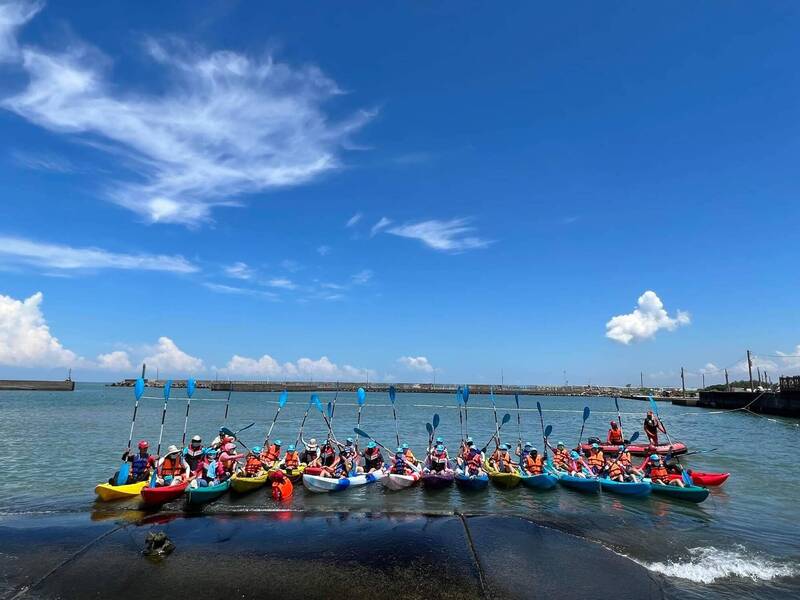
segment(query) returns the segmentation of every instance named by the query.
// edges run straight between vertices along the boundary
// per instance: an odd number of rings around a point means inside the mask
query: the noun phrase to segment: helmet
[[[229,453],[235,451],[235,445],[232,443],[226,443],[222,448],[223,451]]]
[[[218,452],[216,449],[210,447],[206,449],[206,452],[205,452],[208,457],[213,458],[217,456]]]
[[[224,426],[221,426],[219,429],[219,433],[222,434],[224,433],[224,428],[225,430]]]
[[[444,445],[440,444],[439,443],[436,447],[436,450],[440,452],[444,451]]]
[[[376,443],[374,441],[370,441],[367,445],[368,450],[369,449],[372,449],[376,447]]]
[[[599,449],[599,444],[595,443],[593,443],[591,447],[593,448],[591,449]]]
[[[529,442],[526,442],[524,446],[524,448],[531,448],[532,446],[533,445]]]
[[[511,447],[507,444],[502,444],[501,447],[501,449],[508,451],[510,448]]]
[[[202,440],[201,436],[197,435],[195,435],[191,438],[191,442],[196,443],[202,443]]]
[[[279,447],[283,444],[282,443],[280,439],[276,439],[274,442],[274,445],[278,447]]]
[[[353,438],[349,437],[347,438],[346,439],[346,445],[352,445],[354,442]]]
[[[396,450],[396,454],[401,454],[403,453],[403,449],[402,447],[398,447]]]
[[[144,450],[149,448],[149,444],[146,440],[142,440],[138,442],[138,447],[140,450]]]
[[[529,451],[531,453],[537,453],[538,451],[538,449],[534,447],[531,447]]]
[[[178,448],[174,445],[170,445],[167,450],[165,456],[168,456],[173,454],[177,454],[180,452]]]
[[[579,456],[578,452],[574,451],[571,451],[570,456],[573,459],[577,459],[581,456]]]
[[[620,452],[623,452],[625,450],[625,446],[624,445],[620,445],[618,448],[619,453]]]
[[[616,428],[618,424],[617,423],[617,422],[613,420],[609,422],[612,428]]]
[[[406,450],[410,448],[409,447],[408,443],[403,443],[402,446],[402,450]]]
[[[294,444],[290,444],[287,448],[287,451],[292,452],[296,451],[295,450],[295,446]]]
[[[468,445],[473,445],[474,443],[472,437],[467,436],[466,443]]]
[[[436,441],[437,444],[443,444],[444,441],[442,437],[441,436],[437,436],[435,441]]]
[[[317,439],[313,438],[309,440],[308,444],[306,444],[307,449],[312,451],[317,449],[318,445],[316,440]]]
[[[257,445],[251,448],[252,453],[255,454],[260,454],[262,451],[262,447]]]
[[[563,447],[565,445],[563,441],[558,441],[557,446],[559,447]]]
[[[650,456],[650,460],[654,461],[658,461],[660,458],[658,454],[653,454]]]

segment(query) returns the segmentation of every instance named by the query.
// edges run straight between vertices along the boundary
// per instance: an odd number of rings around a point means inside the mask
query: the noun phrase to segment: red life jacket
[[[651,466],[650,473],[650,477],[652,481],[660,482],[664,482],[668,480],[668,472],[666,468],[662,465],[654,466]]]
[[[540,475],[543,471],[543,459],[542,455],[537,455],[535,459],[529,454],[525,456],[524,468],[527,472],[533,475]]]
[[[159,474],[162,478],[168,476],[175,477],[184,474],[185,470],[182,465],[182,461],[180,455],[175,458],[171,458],[170,456],[166,456],[159,467]]]
[[[283,463],[287,469],[293,469],[299,466],[299,457],[297,451],[291,452],[287,451],[284,457]]]
[[[611,428],[608,432],[607,440],[609,444],[621,444],[624,440],[622,432],[619,428]]]
[[[621,452],[618,456],[619,463],[626,466],[631,464],[631,456],[629,452]]]
[[[600,469],[604,466],[605,460],[602,451],[598,450],[597,452],[591,452],[589,456],[587,461],[590,467],[594,467]]]
[[[257,475],[263,468],[260,458],[252,454],[247,456],[246,462],[244,468],[245,473],[249,475]]]
[[[262,454],[262,460],[269,462],[273,462],[279,459],[280,455],[280,449],[272,443]]]
[[[610,465],[609,470],[609,475],[612,479],[620,476],[624,474],[619,462],[615,462]]]
[[[556,466],[562,468],[567,468],[570,459],[568,451],[566,449],[560,450],[556,449],[554,452],[553,461]]]
[[[443,469],[446,467],[447,461],[447,454],[445,450],[440,452],[434,450],[430,456],[431,466],[437,466]]]

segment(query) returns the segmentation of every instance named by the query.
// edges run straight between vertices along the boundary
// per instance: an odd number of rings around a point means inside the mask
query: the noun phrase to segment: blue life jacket
[[[149,453],[144,456],[138,453],[133,456],[131,471],[134,481],[138,481],[142,475],[146,472],[150,461],[150,457]]]

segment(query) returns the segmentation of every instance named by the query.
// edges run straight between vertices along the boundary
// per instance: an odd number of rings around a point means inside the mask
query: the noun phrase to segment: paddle
[[[463,391],[460,385],[457,390],[456,397],[459,413],[460,429],[461,441],[463,446],[464,438],[464,427],[462,411],[463,397]]]
[[[328,429],[328,433],[329,439],[333,439],[333,435],[330,423],[321,404],[319,397],[316,394],[312,395],[312,400],[318,410],[322,416],[325,423]]]
[[[172,380],[167,380],[163,389],[164,403],[162,414],[161,425],[156,455],[160,460],[160,451],[163,437],[163,433],[168,400],[169,398],[171,388]],[[154,469],[150,481],[150,487],[155,487],[157,480],[157,469]]]
[[[133,434],[139,401],[144,392],[145,386],[143,378],[138,378],[135,383],[134,387],[135,397],[135,405],[133,413],[126,453],[126,459],[122,463],[118,472],[116,483],[117,486],[126,484],[130,473],[130,463],[128,462],[127,457],[130,454]]]
[[[511,419],[510,413],[506,413],[503,417],[500,424],[497,429],[497,433],[491,437],[483,447],[482,446],[481,453],[485,452],[492,440],[499,437],[499,432],[502,428],[502,426],[508,423]]]
[[[657,402],[653,399],[652,395],[649,396],[649,401],[654,413],[658,419],[660,425],[660,429],[665,433],[668,439],[670,446],[672,446],[672,442],[668,432],[667,433],[666,427],[661,418],[658,412]]]
[[[428,454],[429,454],[432,448],[433,438],[433,428],[432,424],[428,422],[425,426],[428,433],[429,438],[428,447]]]
[[[332,425],[333,419],[335,412],[335,407],[338,396],[339,389],[338,388],[338,382],[336,382],[335,394],[334,398],[332,402],[332,405],[329,411],[329,417],[331,421],[331,427]]]
[[[366,399],[366,393],[363,387],[359,387],[357,390],[358,414],[357,415],[357,426],[360,427],[362,409],[365,403]],[[357,434],[356,441],[356,445],[358,448],[359,441],[359,437]]]
[[[397,445],[400,446],[399,438],[399,434],[397,418],[395,405],[396,397],[396,389],[393,385],[389,387],[389,396],[392,406],[393,416],[395,427],[396,433],[396,437]]]
[[[296,447],[302,438],[302,434],[305,422],[308,415],[310,409],[314,401],[315,395],[312,395],[309,401],[303,417],[295,445]]]
[[[467,384],[463,388],[462,394],[464,406],[465,435],[468,437],[468,408],[467,406],[469,398],[469,388]]]
[[[381,443],[370,435],[361,429],[357,427],[353,431],[358,435],[362,436],[373,441],[380,447],[385,450],[390,456],[394,456],[395,453]],[[416,465],[410,462],[406,462],[415,472],[419,472],[420,468]]]
[[[490,399],[492,404],[493,410],[496,429],[496,444],[498,447],[500,443],[499,432],[499,428],[497,416],[496,406],[495,399],[493,391],[493,386],[490,386]]]
[[[520,455],[522,454],[521,421],[521,417],[519,401],[518,394],[514,394],[515,402],[517,411],[518,431],[518,445],[520,450]]]
[[[184,425],[181,446],[181,448],[185,448],[185,441],[187,430],[191,398],[195,390],[195,386],[196,384],[194,379],[187,379],[187,401]]]
[[[231,397],[232,389],[232,384],[229,380],[229,388],[225,407],[224,418],[224,423],[227,422],[230,401]]]
[[[546,431],[543,421],[543,413],[540,401],[538,401],[536,402],[537,408],[540,419],[540,423],[542,430],[543,436],[544,450],[543,448],[545,459],[547,458],[548,443],[547,440],[549,436]],[[548,424],[548,428],[552,431],[552,426]]]
[[[288,399],[288,391],[284,390],[279,397],[278,408],[271,424],[269,428],[264,442],[264,446],[268,446],[268,443],[271,433],[279,415],[282,409],[285,405]]]
[[[615,400],[615,404],[618,415],[618,421],[620,429],[620,433],[622,436],[624,441],[624,435],[622,423],[621,414],[617,396],[613,399]]]
[[[635,431],[632,435],[630,439],[627,444],[623,444],[623,450],[618,452],[617,458],[607,467],[607,472],[610,472],[610,469],[618,463],[620,459],[620,456],[625,449],[627,449],[627,445],[636,441],[639,436],[639,432]]]
[[[719,449],[717,448],[711,448],[713,449],[704,450],[700,450],[687,452],[682,455],[684,457],[700,454],[712,452],[713,452]]]
[[[236,432],[231,431],[228,427],[221,427],[220,431],[227,436],[234,438],[237,443],[241,444],[244,448],[248,450],[249,453],[253,451],[242,441],[237,437],[237,434],[246,429],[254,425],[256,423],[251,423],[251,424],[241,429]]]
[[[590,410],[588,406],[586,406],[583,411],[583,421],[581,429],[577,446],[579,448],[581,444],[582,437],[584,430],[585,424],[588,419],[590,415]]]

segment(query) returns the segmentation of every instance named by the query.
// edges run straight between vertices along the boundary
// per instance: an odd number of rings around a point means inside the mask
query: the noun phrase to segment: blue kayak
[[[558,478],[552,474],[546,473],[538,475],[523,475],[521,481],[522,484],[527,487],[540,490],[546,490],[555,488],[557,484]]]
[[[601,477],[600,482],[601,487],[604,492],[609,492],[622,495],[635,496],[644,496],[649,494],[651,490],[650,484],[646,482],[621,482]]]
[[[566,487],[585,493],[597,493],[600,489],[600,482],[595,478],[585,478],[573,476],[564,473],[558,475],[558,481]]]
[[[455,477],[455,483],[460,489],[467,490],[481,490],[487,488],[490,479],[486,473],[476,476],[469,476],[465,474],[460,470],[456,470]]]

